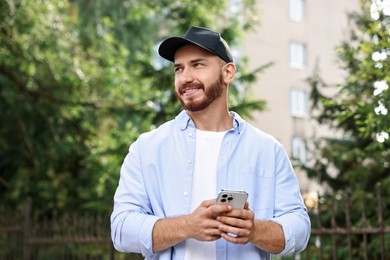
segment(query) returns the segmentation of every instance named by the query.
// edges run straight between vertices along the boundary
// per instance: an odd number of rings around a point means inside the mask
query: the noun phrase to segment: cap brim
[[[174,62],[174,56],[177,50],[181,47],[187,44],[195,44],[193,42],[183,38],[179,37],[170,37],[162,42],[158,50],[160,56],[170,61]]]

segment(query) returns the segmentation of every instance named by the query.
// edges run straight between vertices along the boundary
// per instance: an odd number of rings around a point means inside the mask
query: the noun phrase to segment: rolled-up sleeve
[[[147,256],[153,254],[152,246],[152,232],[154,225],[159,218],[154,216],[150,216],[133,212],[122,212],[122,213],[112,217],[111,225],[112,231],[111,230],[112,239],[114,246],[118,251],[125,252],[135,252],[142,253],[142,255]]]
[[[287,214],[272,220],[274,221],[282,226],[285,236],[285,246],[284,250],[280,253],[278,255],[282,256],[290,253],[299,252],[305,249],[307,245],[308,241],[310,237],[310,222],[307,216],[298,212],[294,212],[296,213]]]
[[[280,148],[276,154],[278,159],[277,161],[276,172],[275,205],[275,214],[272,220],[282,226],[285,236],[285,249],[281,253],[277,254],[281,256],[291,253],[300,252],[306,248],[310,235],[310,230],[311,226],[310,219],[300,193],[299,185],[290,162],[284,149]]]
[[[118,251],[125,252],[132,252],[141,253],[145,256],[153,254],[152,245],[152,232],[154,225],[159,218],[153,215],[144,185],[143,178],[141,172],[141,166],[137,154],[137,141],[130,146],[129,152],[125,159],[121,169],[119,184],[114,197],[114,208],[111,217],[111,236],[114,246]]]

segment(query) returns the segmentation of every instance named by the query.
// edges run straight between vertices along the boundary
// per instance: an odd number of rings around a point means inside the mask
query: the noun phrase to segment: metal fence
[[[31,199],[26,199],[24,212],[14,211],[10,211],[0,212],[0,259],[21,259],[25,260],[34,259],[54,259],[58,260],[67,259],[86,259],[90,260],[111,259],[134,260],[143,259],[139,254],[123,254],[116,251],[113,247],[110,237],[110,233],[109,212],[96,214],[75,212],[66,214],[59,217],[55,215],[38,220],[34,220],[32,212],[32,206]]]
[[[93,259],[122,259],[137,260],[143,258],[137,254],[123,254],[116,252],[111,243],[110,236],[109,213],[93,214],[71,213],[58,217],[54,215],[47,219],[33,220],[31,200],[27,200],[24,212],[0,212],[0,259]],[[285,257],[273,257],[277,259],[390,259],[390,231],[389,220],[384,218],[386,206],[383,202],[383,196],[379,189],[375,197],[367,198],[363,196],[358,200],[351,199],[348,193],[339,194],[329,197],[318,197],[315,204],[309,211],[312,222],[311,238],[307,249],[302,253]],[[373,222],[373,211],[376,215]]]
[[[311,237],[308,247],[304,252],[299,255],[299,259],[362,259],[366,260],[371,259],[390,259],[390,219],[385,219],[385,210],[390,206],[385,204],[384,195],[379,187],[375,194],[362,192],[360,194],[354,193],[356,197],[351,197],[351,192],[347,191],[329,196],[318,197],[316,202],[309,211],[312,222]]]

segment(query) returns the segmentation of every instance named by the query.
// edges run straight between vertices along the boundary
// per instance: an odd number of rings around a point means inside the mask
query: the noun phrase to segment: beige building
[[[283,145],[291,156],[307,162],[310,157],[307,147],[311,139],[328,134],[329,130],[319,126],[310,118],[309,91],[309,85],[305,81],[313,72],[317,65],[321,76],[327,84],[339,83],[343,82],[345,72],[340,69],[335,47],[340,44],[348,32],[348,12],[359,9],[359,0],[328,0],[324,1],[312,0],[262,0],[257,2],[257,7],[260,13],[260,22],[254,31],[246,34],[242,46],[242,53],[249,58],[249,69],[254,69],[269,62],[274,62],[273,66],[265,70],[253,88],[258,98],[267,101],[267,111],[256,114],[252,123],[259,128],[277,138]],[[322,188],[314,182],[307,179],[304,173],[297,172],[303,194],[313,191],[318,191]]]

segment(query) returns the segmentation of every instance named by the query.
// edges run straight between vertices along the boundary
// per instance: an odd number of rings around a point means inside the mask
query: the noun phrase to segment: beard
[[[207,88],[202,83],[196,84],[191,84],[191,85],[204,90],[204,95],[202,99],[200,100],[195,100],[191,98],[189,99],[185,99],[181,97],[180,93],[176,91],[176,94],[184,109],[189,111],[194,112],[200,111],[205,109],[212,103],[217,99],[220,98],[223,92],[224,87],[224,83],[222,73],[220,73],[219,77],[215,82],[210,84]]]

